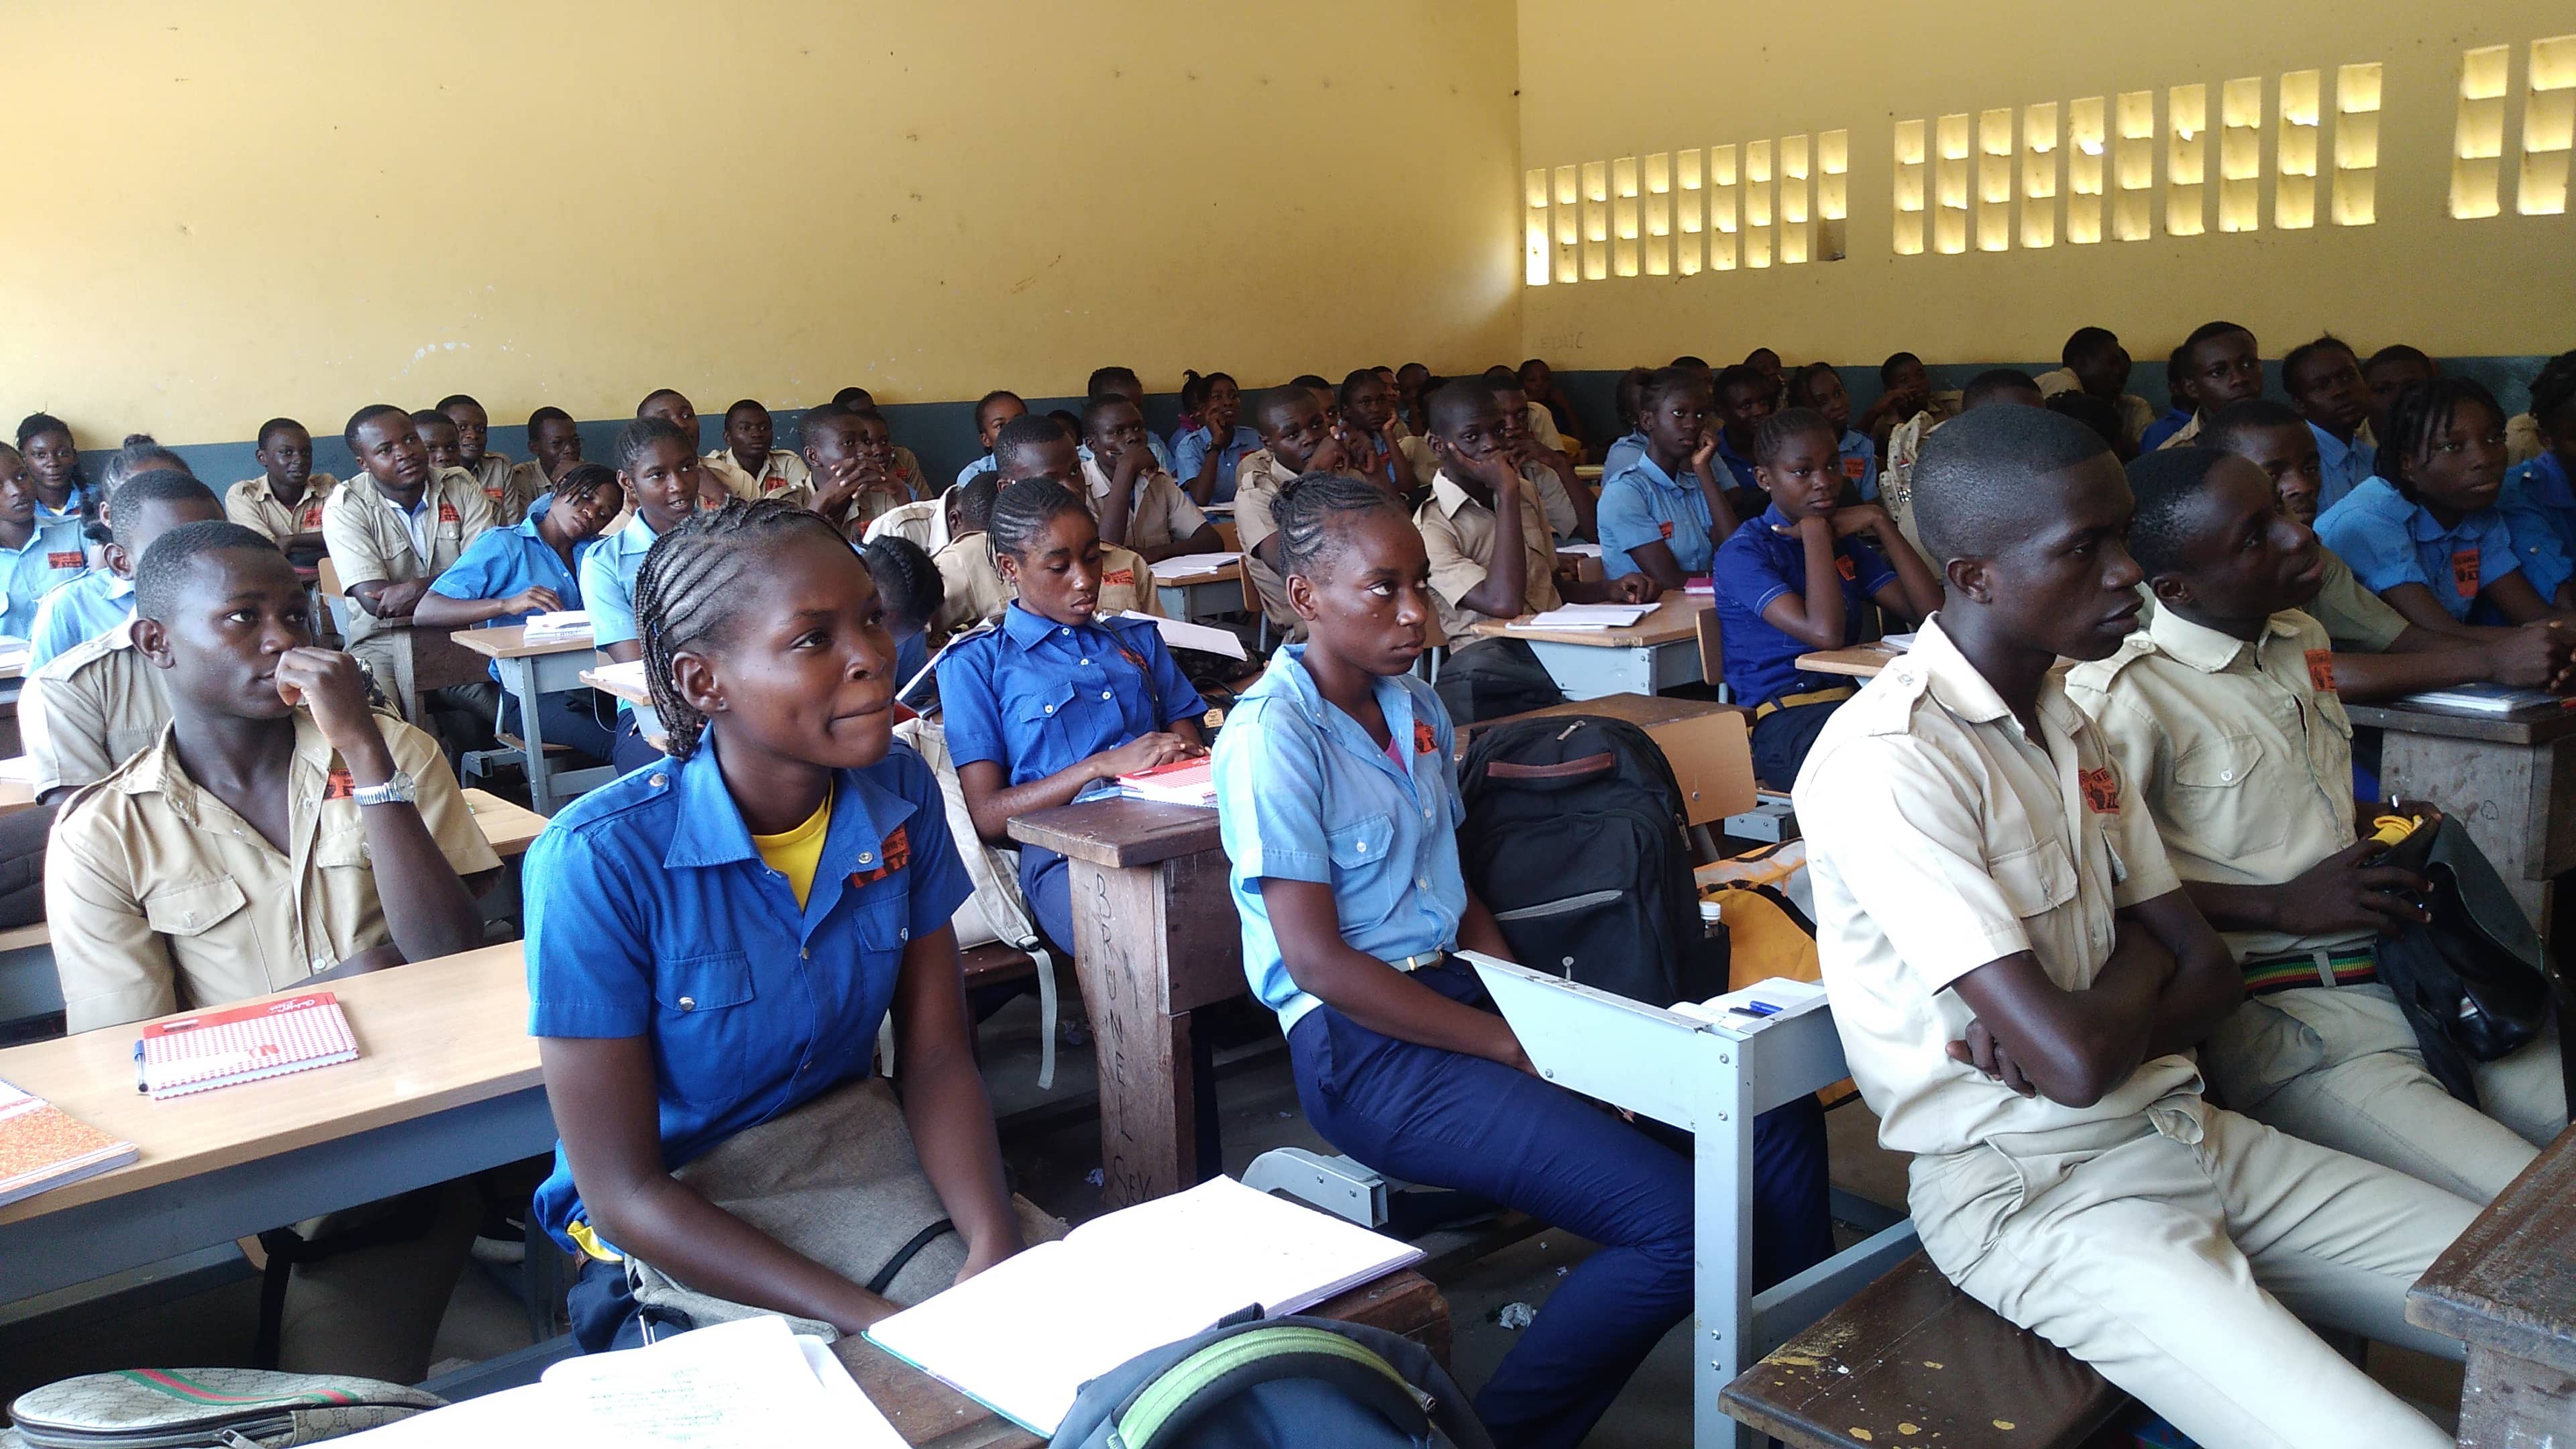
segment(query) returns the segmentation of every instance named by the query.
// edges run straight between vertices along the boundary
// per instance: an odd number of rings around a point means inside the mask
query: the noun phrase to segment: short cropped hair
[[[2281,426],[2306,427],[2304,419],[2288,405],[2258,396],[2229,405],[2210,417],[2193,441],[2200,448],[2222,451],[2236,451],[2236,445],[2250,433]]]
[[[2027,485],[2110,453],[2096,432],[2045,408],[1992,407],[1960,415],[1928,434],[1912,476],[1912,513],[1936,570],[1954,559],[1985,555],[2012,539],[2029,534],[2031,523]]]
[[[2038,384],[2026,373],[2014,369],[1998,368],[1981,372],[1969,382],[1962,392],[1961,411],[1973,410],[1998,400],[2005,393],[2026,392],[2036,397],[2040,391]]]
[[[2180,524],[2187,506],[2205,491],[2210,475],[2229,454],[2219,449],[2185,446],[2145,454],[2126,466],[2135,504],[2127,539],[2129,552],[2149,578],[2172,571],[2188,541]]]
[[[186,471],[158,469],[130,474],[116,487],[109,500],[108,513],[113,541],[131,555],[138,516],[149,503],[175,504],[201,501],[219,507],[217,495]]]
[[[183,524],[158,536],[135,565],[136,616],[160,621],[170,619],[191,566],[201,557],[218,552],[251,551],[282,557],[275,543],[264,534],[229,521],[213,520]]]

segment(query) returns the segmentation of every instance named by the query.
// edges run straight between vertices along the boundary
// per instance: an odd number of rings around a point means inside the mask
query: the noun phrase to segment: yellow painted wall
[[[476,391],[503,422],[550,402],[583,417],[620,417],[652,386],[680,386],[705,410],[744,394],[801,407],[855,381],[893,402],[1077,391],[1093,365],[1125,361],[1167,391],[1185,366],[1233,370],[1248,384],[1417,356],[1443,368],[1485,363],[1518,348],[1513,12],[1505,0],[1328,0],[1212,6],[1167,0],[1078,7],[1031,0],[744,0],[741,4],[17,0],[0,11],[0,53],[12,58],[0,163],[13,195],[0,214],[0,407],[58,411],[93,444],[144,427],[172,443],[244,438],[269,414],[294,411],[325,432],[358,405]]]
[[[1935,362],[2053,359],[2073,326],[2098,322],[2122,333],[2145,381],[2160,385],[2164,352],[2197,322],[2224,315],[2254,327],[2269,356],[2328,327],[2368,348],[2403,339],[2438,355],[2550,353],[2576,345],[2576,217],[2515,215],[2509,139],[2504,216],[2467,222],[2448,215],[2450,155],[2463,49],[2512,42],[2517,89],[2529,41],[2576,30],[2567,0],[2483,0],[2476,4],[2204,3],[2087,10],[2054,3],[1851,4],[1808,10],[1687,0],[1520,0],[1522,164],[1535,168],[1848,127],[1851,137],[1849,257],[1842,262],[1532,288],[1525,292],[1525,341],[1561,368],[1615,368],[1692,351],[1725,362],[1767,343],[1793,358],[1868,363],[1902,347]],[[2376,225],[2283,232],[2272,227],[2267,189],[2262,231],[2220,235],[2214,215],[2200,237],[2156,235],[2151,240],[1958,255],[1893,255],[1892,126],[1899,120],[2152,88],[2206,82],[2214,123],[2224,80],[2261,75],[2269,110],[2283,71],[2370,61],[2385,65]]]

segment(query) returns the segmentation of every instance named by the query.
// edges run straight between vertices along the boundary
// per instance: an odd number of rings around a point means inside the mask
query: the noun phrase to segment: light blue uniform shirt
[[[1602,476],[1606,479],[1617,475],[1637,458],[1643,456],[1648,449],[1648,441],[1642,430],[1632,430],[1610,444],[1605,451]]]
[[[1846,480],[1852,484],[1861,501],[1876,501],[1879,496],[1879,470],[1875,442],[1866,434],[1847,428],[1838,441],[1837,447]]]
[[[575,801],[554,817],[528,853],[524,874],[531,1036],[647,1039],[652,1054],[663,1165],[676,1169],[747,1127],[769,1120],[843,1082],[866,1076],[910,938],[940,930],[973,890],[949,834],[939,783],[918,755],[900,742],[874,767],[836,771],[825,837],[805,906],[800,910],[789,882],[761,858],[709,745],[683,761],[657,761]],[[585,1218],[569,1163],[559,1147],[552,1173],[535,1195],[538,1223],[570,1248],[565,1225]]]
[[[134,583],[103,566],[80,573],[50,590],[36,608],[30,633],[31,652],[27,670],[31,673],[60,654],[119,625],[131,617]]]
[[[1238,425],[1222,450],[1211,499],[1220,503],[1233,499],[1236,490],[1235,469],[1243,457],[1261,447],[1259,436],[1253,429]],[[1203,426],[1173,435],[1170,469],[1185,491],[1196,476],[1213,442],[1211,431]]]
[[[1013,786],[1048,777],[1094,754],[1204,714],[1207,707],[1163,645],[1158,629],[1149,621],[1110,617],[1079,625],[1059,625],[1012,602],[998,629],[952,648],[936,667],[947,744],[956,767],[983,760],[1000,765]]]
[[[47,594],[80,576],[85,570],[85,541],[77,520],[37,521],[25,546],[14,550],[0,544],[0,637],[31,640],[40,603]]]
[[[2511,527],[2497,507],[2466,514],[2456,526],[2446,529],[2429,511],[2402,496],[2391,482],[2374,475],[2317,518],[2316,531],[2322,542],[2349,565],[2363,585],[2377,593],[2407,582],[2424,584],[2453,619],[2466,622],[2479,593],[2521,567]]]
[[[1298,989],[1286,966],[1259,887],[1265,877],[1330,885],[1344,943],[1387,962],[1454,947],[1468,897],[1455,836],[1465,812],[1454,775],[1452,723],[1431,687],[1410,676],[1379,677],[1373,687],[1403,767],[1339,707],[1324,700],[1302,663],[1305,644],[1283,646],[1261,679],[1240,697],[1213,749],[1213,773],[1231,893],[1241,921],[1245,971],[1254,995],[1278,1014],[1284,1032],[1321,1002]]]
[[[2525,573],[2545,600],[2551,599],[2561,584],[2576,573],[2576,491],[2572,491],[2566,465],[2552,453],[2546,452],[2509,470],[2496,506],[2511,526]]]
[[[1678,483],[1647,454],[1642,454],[1619,475],[1606,475],[1596,513],[1605,576],[1615,579],[1638,570],[1629,551],[1646,543],[1665,541],[1685,576],[1707,575],[1715,549],[1710,533],[1714,517],[1705,493],[1694,474]]]
[[[40,497],[36,499],[37,522],[44,523],[81,520],[85,509],[90,506],[94,497],[93,487],[85,482],[75,484],[66,499],[64,507],[59,510],[49,507]],[[29,486],[32,493],[32,480]]]
[[[2333,506],[2375,474],[2375,446],[2357,440],[2348,444],[2334,437],[2331,433],[2311,422],[2309,426],[2317,444],[2320,457],[2320,488],[2318,505],[2320,512]]]
[[[592,619],[594,647],[639,639],[633,594],[636,574],[658,535],[639,510],[615,535],[597,541],[581,558],[578,573],[579,592]],[[620,712],[632,711],[632,703],[620,698]]]
[[[964,466],[956,476],[952,487],[964,487],[977,477],[987,473],[997,472],[998,465],[995,456],[987,453]]]
[[[459,600],[499,600],[539,585],[554,590],[568,611],[584,608],[577,573],[590,553],[604,541],[593,538],[575,546],[573,570],[566,569],[560,555],[538,533],[543,506],[536,513],[514,525],[491,529],[477,536],[464,551],[430,586],[431,592]],[[478,628],[523,624],[532,614],[496,616]],[[494,681],[500,679],[496,663],[487,668]],[[536,501],[544,506],[551,501],[551,495]]]

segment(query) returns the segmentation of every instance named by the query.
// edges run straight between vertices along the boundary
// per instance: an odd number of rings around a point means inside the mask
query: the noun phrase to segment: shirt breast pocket
[[[1051,678],[1025,689],[1017,697],[1017,716],[1021,725],[1020,733],[1023,738],[1044,733],[1048,726],[1065,718],[1076,696],[1075,684],[1063,678]]]
[[[2030,846],[1994,858],[1989,869],[2008,908],[2022,921],[2044,916],[2075,898],[2077,883],[2074,865],[2064,846],[2056,839],[2040,839]]]
[[[2176,826],[2211,847],[2231,856],[2273,849],[2286,840],[2293,813],[2275,795],[2255,790],[2250,783],[2265,761],[2267,750],[2259,735],[2224,735],[2198,743],[2177,757],[2165,802]]]
[[[247,895],[233,878],[226,876],[162,890],[146,898],[143,903],[146,922],[157,934],[179,938],[197,937],[232,918],[246,907]]]
[[[661,1090],[681,1100],[719,1104],[749,1093],[757,1086],[753,1069],[760,1026],[750,963],[747,954],[735,950],[656,960],[654,991],[657,1007],[652,1041]]]
[[[1339,919],[1347,926],[1374,924],[1388,918],[1400,900],[1406,880],[1399,865],[1392,860],[1394,832],[1392,818],[1380,812],[1326,832],[1327,852],[1332,864],[1333,886]]]

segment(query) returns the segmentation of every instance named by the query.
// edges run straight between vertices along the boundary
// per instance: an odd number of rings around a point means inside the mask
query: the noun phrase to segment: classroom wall
[[[891,404],[967,400],[996,385],[1035,395],[1078,393],[1092,366],[1125,361],[1166,393],[1186,366],[1233,370],[1246,384],[1415,356],[1446,369],[1484,363],[1518,347],[1513,13],[1497,0],[1325,0],[1209,8],[1163,0],[1078,8],[1020,0],[857,6],[814,0],[754,4],[327,4],[314,0],[21,0],[0,12],[0,51],[16,58],[0,148],[14,203],[0,212],[1,410],[58,412],[90,447],[143,428],[171,443],[237,443],[279,411],[329,434],[359,405],[473,391],[504,424],[548,403],[586,419],[622,419],[649,388],[676,385],[710,415],[745,393],[791,409],[857,382]]]
[[[1722,363],[1769,344],[1792,358],[1869,364],[1902,347],[1936,363],[2054,362],[2066,333],[2087,322],[2118,330],[2137,361],[2138,391],[2160,397],[2164,354],[2194,323],[2223,315],[2253,327],[2270,357],[2327,328],[2368,348],[2403,339],[2437,355],[2527,357],[2576,345],[2576,217],[2519,214],[2515,184],[2523,141],[2562,146],[2572,89],[2527,101],[2528,83],[2576,87],[2576,40],[2533,59],[2531,42],[2576,31],[2565,0],[2491,0],[2479,5],[2340,5],[2323,0],[2224,5],[2196,0],[2134,12],[2072,11],[2059,4],[1852,5],[1796,11],[1669,0],[1520,1],[1521,165],[1543,169],[1551,242],[1558,166],[1573,166],[1580,226],[1585,164],[1733,145],[1739,206],[1734,271],[1617,276],[1617,167],[1607,165],[1610,276],[1523,288],[1524,346],[1564,369],[1616,369],[1692,351]],[[1773,266],[1750,267],[1747,143],[1771,141],[1775,189],[1787,168],[1786,139],[1848,132],[1846,258],[1788,264],[1775,213]],[[2148,239],[2069,241],[2071,102],[2149,91]],[[1898,255],[1897,126],[1927,120],[1926,207],[1939,210],[1939,116],[1963,115],[1964,251]],[[1983,251],[1985,111],[2003,107],[2008,154],[2034,133],[2026,106],[2057,102],[2048,248],[2021,246],[2022,156],[2002,156],[2006,250]],[[2381,65],[2373,224],[2336,225],[2332,213],[2340,67]],[[2277,226],[2282,75],[2317,69],[2323,93],[2314,226]],[[2229,233],[2220,195],[2226,81],[2262,79],[2252,231]],[[2173,235],[2166,214],[2176,87],[2203,84],[2199,191],[2185,193],[2202,234]],[[2499,216],[2452,217],[2455,140],[2502,156],[2464,168],[2474,211],[2482,166],[2500,171]],[[1810,205],[1822,202],[1824,154],[1809,140]],[[2474,59],[2463,124],[2464,51],[2505,44],[2511,50]],[[1810,254],[1822,251],[1823,224],[1810,213]],[[2564,172],[2564,152],[2543,152],[2541,170]]]

